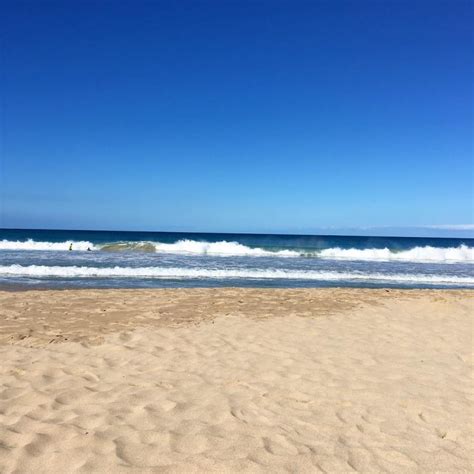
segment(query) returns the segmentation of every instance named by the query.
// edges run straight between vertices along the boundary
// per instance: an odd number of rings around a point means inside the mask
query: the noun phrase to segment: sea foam
[[[164,279],[228,279],[283,280],[342,281],[387,282],[454,285],[474,286],[474,278],[447,275],[403,274],[386,274],[375,272],[370,273],[350,272],[271,269],[218,269],[171,267],[118,267],[56,266],[33,265],[25,266],[15,264],[8,266],[0,266],[0,275],[9,276],[40,278],[131,278]]]
[[[462,246],[446,248],[426,246],[424,247],[415,247],[408,250],[398,251],[394,251],[387,248],[379,249],[374,248],[368,249],[354,249],[332,248],[321,250],[318,255],[322,258],[331,259],[357,260],[370,261],[394,261],[417,262],[460,263],[474,263],[474,248],[461,245]]]
[[[0,250],[27,250],[50,251],[68,251],[72,243],[72,249],[76,251],[87,251],[88,248],[93,249],[95,248],[91,242],[87,241],[71,241],[73,240],[59,242],[35,241],[31,239],[24,241],[10,241],[4,239],[0,241]]]

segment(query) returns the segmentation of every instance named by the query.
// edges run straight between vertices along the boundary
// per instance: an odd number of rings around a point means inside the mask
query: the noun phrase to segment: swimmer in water
[[[72,242],[69,247],[69,251],[72,251]]]

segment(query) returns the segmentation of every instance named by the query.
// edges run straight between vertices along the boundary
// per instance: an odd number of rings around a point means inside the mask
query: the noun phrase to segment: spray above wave
[[[166,267],[97,267],[75,266],[50,266],[36,265],[24,266],[23,265],[0,266],[0,275],[7,276],[38,278],[130,278],[163,279],[247,279],[262,280],[299,280],[322,281],[343,281],[388,282],[453,285],[474,286],[474,278],[447,275],[395,274],[323,271],[286,270],[280,269],[218,269],[196,268]]]

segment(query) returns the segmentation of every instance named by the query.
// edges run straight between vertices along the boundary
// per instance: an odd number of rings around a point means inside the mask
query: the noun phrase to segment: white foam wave
[[[293,257],[301,255],[298,251],[289,250],[271,251],[256,247],[255,248],[244,245],[237,242],[229,242],[225,241],[213,242],[187,240],[181,240],[174,243],[165,243],[146,241],[115,242],[95,245],[87,241],[43,242],[30,239],[26,241],[12,241],[4,240],[0,241],[0,250],[26,250],[59,251],[68,251],[71,244],[74,251],[85,251],[89,248],[93,250],[126,251],[154,249],[158,253],[222,256],[270,256]]]
[[[333,259],[358,260],[371,261],[393,261],[416,262],[439,263],[474,263],[474,248],[463,245],[457,247],[445,248],[428,246],[422,247],[416,247],[408,250],[395,252],[387,248],[379,249],[357,249],[353,248],[349,249],[335,248],[324,249],[319,252],[320,258]]]
[[[332,248],[312,251],[296,250],[270,250],[250,247],[236,242],[221,241],[217,242],[205,242],[189,240],[181,240],[175,243],[153,243],[157,252],[162,253],[187,254],[222,256],[263,256],[296,257],[302,256],[329,259],[360,260],[373,261],[397,261],[443,263],[474,263],[474,248],[463,245],[456,247],[445,248],[428,246],[415,248],[403,251],[394,251],[387,248],[355,249]]]
[[[68,251],[71,244],[74,251],[87,251],[87,248],[94,249],[94,245],[88,241],[72,241],[72,240],[60,242],[35,241],[31,239],[24,241],[10,241],[4,239],[0,241],[0,250],[29,250],[52,251]]]
[[[277,269],[216,269],[169,267],[97,267],[75,266],[39,266],[35,265],[25,266],[16,264],[8,266],[0,266],[0,275],[7,276],[40,278],[44,277],[63,278],[139,278],[162,279],[246,279],[267,280],[271,279],[325,281],[350,281],[414,283],[474,286],[474,278],[445,275],[401,274],[393,274],[350,272],[318,271],[289,270]]]
[[[298,251],[288,250],[273,251],[251,247],[235,242],[222,241],[216,242],[195,241],[185,239],[187,240],[181,240],[175,243],[154,243],[157,252],[163,253],[191,254],[221,256],[276,256],[293,257],[301,255]]]
[[[419,262],[432,263],[474,263],[474,247],[463,246],[446,248],[426,246],[400,251],[395,251],[388,248],[376,249],[378,248],[362,249],[353,248],[347,249],[338,247],[319,250],[300,250],[294,249],[272,250],[256,247],[251,247],[235,242],[226,241],[212,242],[188,240],[181,240],[174,243],[166,243],[146,241],[134,242],[115,242],[104,244],[94,244],[88,241],[41,242],[30,239],[26,241],[12,241],[4,240],[0,241],[0,250],[19,250],[68,251],[71,244],[74,251],[85,251],[89,248],[93,250],[124,251],[140,250],[145,251],[154,251],[158,253],[192,255],[227,256],[273,257],[307,257],[342,260]]]

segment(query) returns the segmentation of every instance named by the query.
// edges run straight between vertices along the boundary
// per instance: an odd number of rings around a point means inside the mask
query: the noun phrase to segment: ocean
[[[228,286],[251,287],[344,287],[427,288],[474,288],[474,239],[304,235],[239,234],[152,232],[79,231],[65,230],[22,230],[2,229],[0,233],[0,288],[88,288],[223,287]]]

